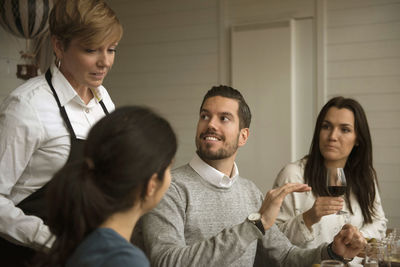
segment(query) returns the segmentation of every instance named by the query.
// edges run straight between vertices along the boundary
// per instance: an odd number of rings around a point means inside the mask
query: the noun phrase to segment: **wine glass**
[[[344,195],[346,191],[346,186],[347,186],[345,174],[343,168],[327,168],[327,187],[329,196],[337,197],[341,196],[345,196]],[[343,210],[341,210],[336,213],[339,215],[343,214],[347,214],[347,212]]]

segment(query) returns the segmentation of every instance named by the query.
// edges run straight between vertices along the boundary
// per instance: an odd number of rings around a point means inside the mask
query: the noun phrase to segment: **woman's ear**
[[[159,182],[157,173],[154,173],[151,177],[148,183],[146,193],[146,197],[152,197],[155,193],[157,190],[159,186]]]
[[[55,53],[57,59],[61,60],[62,58],[63,53],[64,49],[63,45],[60,39],[53,35],[52,37],[51,35],[51,41],[54,53]]]

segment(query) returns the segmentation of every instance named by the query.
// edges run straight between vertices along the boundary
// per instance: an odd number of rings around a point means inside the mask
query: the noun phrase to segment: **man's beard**
[[[201,159],[206,160],[219,160],[231,157],[237,150],[238,149],[239,133],[238,135],[234,142],[232,143],[227,143],[225,147],[220,148],[216,151],[212,151],[208,148],[212,148],[212,144],[206,144],[204,149],[204,145],[203,147],[200,142],[198,142],[197,147],[197,153]],[[222,141],[227,140],[224,138],[222,138]],[[201,139],[201,134],[200,137]]]

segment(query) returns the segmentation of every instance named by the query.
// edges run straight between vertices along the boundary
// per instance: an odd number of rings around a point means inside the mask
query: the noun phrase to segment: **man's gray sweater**
[[[316,249],[307,250],[294,247],[275,225],[266,231],[264,237],[256,226],[245,219],[249,214],[258,211],[262,204],[263,196],[254,183],[246,179],[239,177],[230,188],[219,188],[209,183],[198,175],[188,164],[172,171],[173,178],[171,185],[163,199],[155,209],[143,217],[136,228],[133,242],[144,250],[150,259],[152,266],[246,266],[310,266],[321,261],[321,257],[328,258],[325,244]]]

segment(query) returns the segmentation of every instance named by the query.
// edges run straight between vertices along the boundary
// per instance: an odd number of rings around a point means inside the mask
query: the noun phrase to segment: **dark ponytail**
[[[91,130],[85,145],[85,160],[71,164],[67,164],[55,174],[49,185],[48,192],[49,217],[48,222],[49,227],[56,239],[42,266],[63,266],[76,248],[90,232],[94,230],[113,214],[130,208],[138,201],[144,199],[147,185],[151,176],[157,172],[159,180],[163,180],[165,170],[170,164],[176,152],[177,146],[176,137],[169,123],[164,119],[147,108],[139,107],[124,107],[118,109],[98,122]]]

